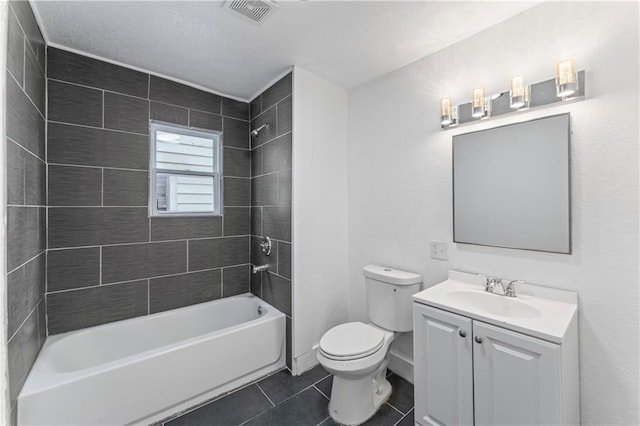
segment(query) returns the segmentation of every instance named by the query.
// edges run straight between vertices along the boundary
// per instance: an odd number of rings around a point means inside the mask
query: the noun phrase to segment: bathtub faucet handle
[[[272,247],[272,243],[270,237],[266,236],[265,236],[260,243],[260,245],[261,249],[266,256],[269,256],[271,252]]]

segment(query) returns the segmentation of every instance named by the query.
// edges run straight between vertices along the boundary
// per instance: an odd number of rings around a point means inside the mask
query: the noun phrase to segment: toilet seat
[[[360,322],[352,322],[339,325],[331,329],[324,334],[320,341],[319,349],[325,357],[335,360],[344,361],[354,360],[364,358],[373,354],[380,350],[384,344],[385,333],[381,330],[368,324]]]

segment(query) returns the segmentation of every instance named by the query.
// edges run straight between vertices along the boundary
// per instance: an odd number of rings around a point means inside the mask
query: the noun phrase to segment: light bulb
[[[473,89],[472,94],[472,117],[476,117],[476,118],[485,116],[485,102],[484,87],[478,87]]]
[[[572,59],[568,59],[560,62],[556,65],[556,82],[557,96],[564,98],[574,94],[578,89],[578,83],[575,68],[575,61]]]

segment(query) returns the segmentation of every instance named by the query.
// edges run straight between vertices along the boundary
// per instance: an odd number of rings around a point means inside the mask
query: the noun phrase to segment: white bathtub
[[[18,398],[18,424],[30,425],[106,425],[149,424],[254,380],[261,376],[282,368],[285,364],[285,315],[255,296],[244,294],[156,314],[89,328],[48,337]]]

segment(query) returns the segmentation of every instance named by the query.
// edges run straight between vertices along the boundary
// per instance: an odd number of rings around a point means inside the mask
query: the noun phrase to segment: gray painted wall
[[[5,75],[7,92],[6,105],[7,135],[6,142],[7,158],[7,262],[8,348],[9,387],[12,423],[16,422],[16,399],[38,354],[46,336],[44,295],[45,289],[46,212],[45,115],[45,75],[46,59],[45,44],[29,3],[25,1],[9,3],[8,23],[7,68]]]

